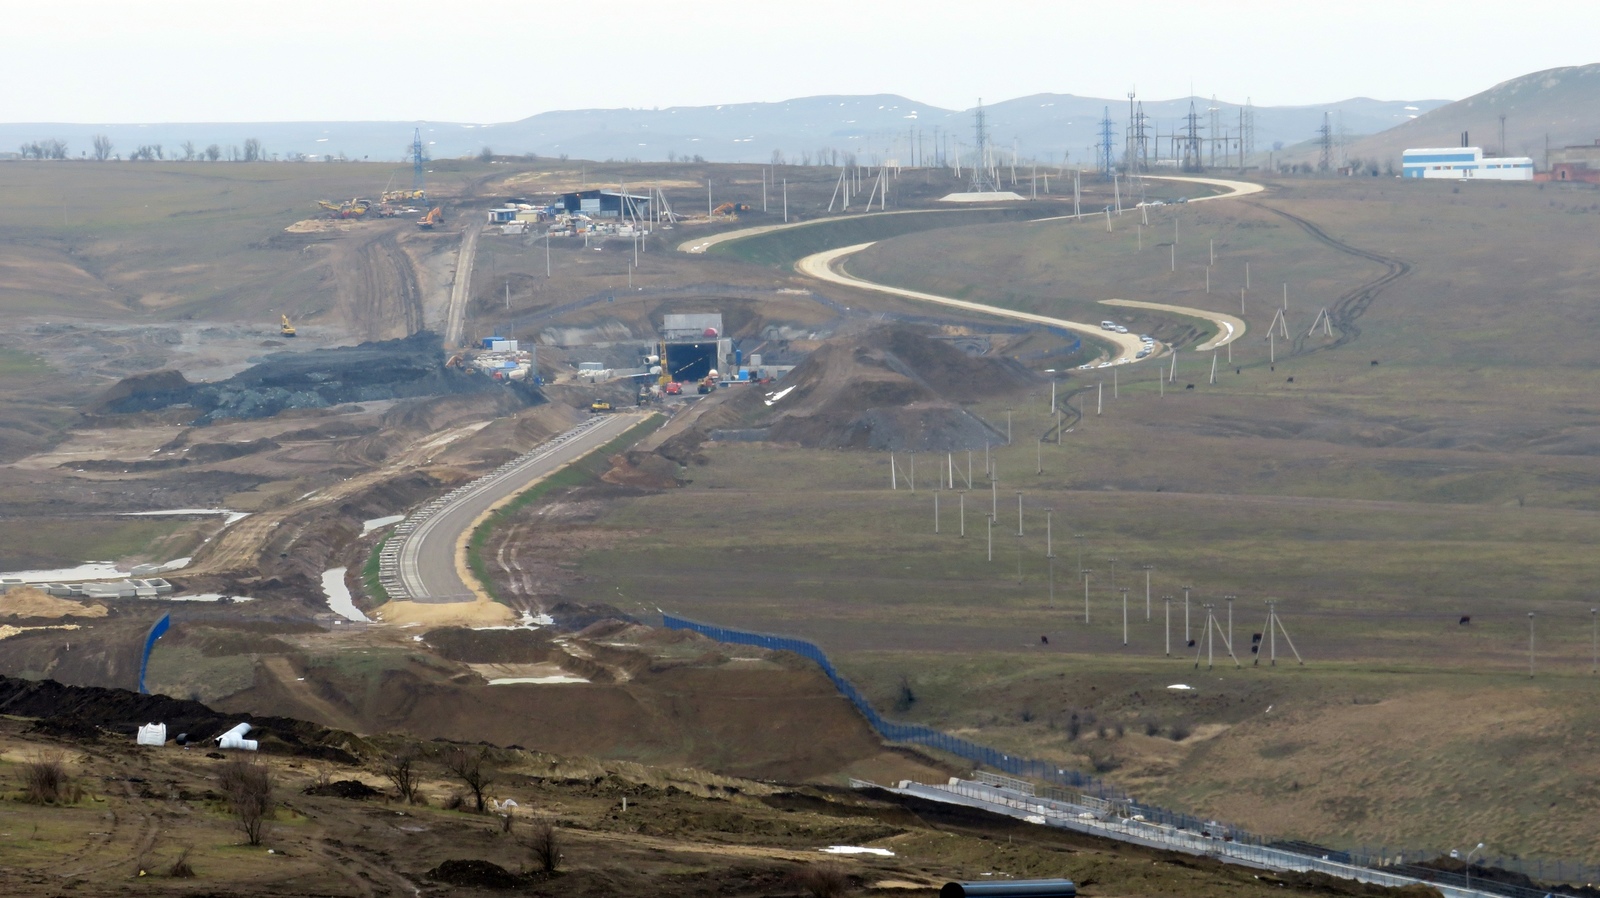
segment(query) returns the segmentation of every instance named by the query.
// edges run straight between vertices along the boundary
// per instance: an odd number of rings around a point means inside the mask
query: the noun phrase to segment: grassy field
[[[1180,353],[1176,383],[1159,387],[1154,364],[1072,374],[1061,387],[1087,415],[1059,445],[1034,443],[1054,423],[1043,388],[972,409],[1001,427],[1011,406],[1016,444],[996,449],[999,478],[992,562],[986,548],[990,492],[979,453],[963,539],[956,535],[960,495],[943,491],[936,535],[931,477],[946,459],[917,458],[919,490],[890,492],[888,457],[747,444],[709,445],[689,487],[619,506],[598,523],[625,537],[582,563],[584,598],[626,596],[641,613],[655,607],[720,624],[802,636],[820,643],[884,708],[995,744],[1104,770],[1147,796],[1261,829],[1350,844],[1450,845],[1489,835],[1505,853],[1585,855],[1583,824],[1600,804],[1589,760],[1547,776],[1537,758],[1557,759],[1595,733],[1591,586],[1600,576],[1600,430],[1589,398],[1600,384],[1585,334],[1597,314],[1588,296],[1598,262],[1582,251],[1600,232],[1587,192],[1526,187],[1290,182],[1262,199],[1154,209],[1141,253],[1132,218],[1096,223],[991,224],[887,238],[848,264],[861,277],[1028,310],[1113,318],[1158,335],[1185,326],[1164,316],[1097,305],[1098,298],[1141,299],[1237,313],[1246,260],[1252,269],[1245,316],[1252,328],[1210,384],[1211,359]],[[1404,261],[1409,272],[1340,325],[1357,337],[1337,349],[1331,336],[1296,341],[1318,311],[1386,270],[1326,243],[1271,208],[1292,212],[1340,241]],[[1225,630],[1229,595],[1243,671],[1235,672],[1219,640],[1217,670],[1197,672],[1182,630],[1183,585],[1190,585],[1190,635],[1199,636],[1209,602]],[[1250,668],[1249,637],[1262,632],[1270,597],[1308,665],[1275,668]],[[1288,282],[1290,339],[1264,340]],[[1065,735],[1073,714],[1106,722],[1108,738]],[[1196,678],[1198,701],[1178,705],[1165,686]],[[1044,531],[1046,509],[1052,511],[1054,601]],[[1170,659],[1162,596],[1174,596]],[[1129,588],[1129,627],[1124,647],[1120,587]],[[1151,571],[1151,620],[1145,621],[1144,564]],[[1017,490],[1023,491],[1024,536],[1016,537]],[[1168,248],[1175,218],[1179,233],[1177,272]],[[1089,568],[1090,621],[1085,625],[1083,568]],[[1533,679],[1529,681],[1529,613],[1534,613]],[[1212,294],[1203,288],[1213,240]]]
[[[205,525],[173,519],[109,517],[33,520],[25,526],[8,527],[4,545],[0,549],[0,570],[18,570],[76,566],[84,561],[134,558],[164,562],[193,549],[202,538],[199,532]]]

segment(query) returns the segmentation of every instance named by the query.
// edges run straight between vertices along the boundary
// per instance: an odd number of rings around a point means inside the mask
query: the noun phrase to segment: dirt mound
[[[403,339],[365,343],[356,346],[270,354],[263,362],[219,383],[192,384],[175,372],[125,379],[104,393],[95,407],[106,414],[152,411],[177,406],[188,406],[200,412],[194,423],[207,423],[221,419],[269,417],[287,409],[321,408],[341,403],[506,390],[514,391],[530,404],[540,399],[536,390],[521,384],[504,385],[479,376],[459,373],[445,369],[446,356],[438,336],[427,331]]]
[[[705,419],[704,426],[715,439],[759,439],[794,443],[811,448],[847,448],[882,450],[950,450],[978,448],[1002,438],[999,431],[960,406],[1031,385],[1035,376],[1013,359],[970,356],[951,344],[907,325],[891,325],[824,345],[773,388],[750,390]]]
[[[123,379],[105,391],[90,405],[85,408],[86,413],[97,414],[107,413],[116,407],[130,403],[138,403],[142,397],[168,394],[187,390],[193,386],[180,371],[172,370],[161,370],[131,376]]]
[[[382,796],[382,792],[358,780],[338,780],[326,783],[315,783],[302,790],[304,794],[325,797],[333,797],[352,800],[365,800]]]
[[[536,663],[550,660],[563,654],[541,630],[476,630],[459,627],[448,627],[427,631],[422,639],[442,656],[450,660],[472,664],[495,663]]]
[[[29,587],[15,586],[0,595],[0,617],[55,619],[63,617],[104,617],[108,613],[104,605],[85,605],[68,599],[53,597],[40,590]]]
[[[199,702],[176,699],[163,695],[146,695],[120,689],[68,686],[52,680],[32,681],[0,676],[0,714],[41,718],[41,730],[69,734],[99,730],[132,736],[140,725],[152,722],[166,723],[169,734],[186,733],[194,744],[215,737],[240,722],[251,722],[258,730],[250,735],[261,742],[261,750],[352,763],[356,760],[351,752],[356,740],[352,735],[295,719],[220,713]]]
[[[495,889],[512,889],[522,887],[524,878],[488,861],[449,859],[430,870],[426,874],[429,879],[455,886]]]

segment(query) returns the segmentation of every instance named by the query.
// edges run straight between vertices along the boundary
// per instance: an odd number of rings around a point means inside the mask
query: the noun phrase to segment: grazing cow
[[[1459,618],[1458,625],[1462,626],[1469,625],[1471,621],[1471,615],[1464,615]]]
[[[1190,639],[1187,643],[1187,647],[1196,647],[1196,640]]]
[[[1242,373],[1242,368],[1238,367],[1236,367],[1236,375],[1238,375]]]
[[[1295,377],[1291,376],[1287,378],[1287,383],[1294,383],[1294,378]]]
[[[1380,361],[1375,359],[1370,361],[1370,365],[1373,366],[1378,366]]]
[[[1041,635],[1040,639],[1042,644],[1047,645],[1049,644],[1049,640],[1047,635]]]
[[[1194,384],[1188,384],[1186,387],[1187,390],[1192,390],[1196,387],[1195,386]]]

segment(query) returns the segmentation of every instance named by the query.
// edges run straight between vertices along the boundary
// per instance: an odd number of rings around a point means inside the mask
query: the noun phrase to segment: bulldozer
[[[297,336],[297,331],[285,314],[281,316],[280,336],[287,338],[293,338]]]
[[[443,222],[443,218],[442,207],[435,206],[422,218],[418,220],[417,224],[419,228],[426,230],[432,230],[434,226]]]

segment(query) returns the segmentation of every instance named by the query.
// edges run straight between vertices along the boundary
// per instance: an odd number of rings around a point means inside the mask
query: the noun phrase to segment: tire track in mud
[[[402,320],[404,331],[400,336],[409,336],[423,329],[423,309],[421,289],[414,266],[409,256],[400,246],[395,233],[388,233],[361,245],[356,250],[356,282],[351,286],[358,294],[354,301],[359,327],[368,341],[382,340],[393,334],[396,315]]]
[[[1251,205],[1282,217],[1294,223],[1315,240],[1340,252],[1370,261],[1385,267],[1386,273],[1341,295],[1329,309],[1329,317],[1332,325],[1338,332],[1338,337],[1330,344],[1306,348],[1308,334],[1295,335],[1291,355],[1301,355],[1344,346],[1358,338],[1362,332],[1355,323],[1385,289],[1411,272],[1414,265],[1401,259],[1350,245],[1331,236],[1316,224],[1293,214],[1252,201]]]

